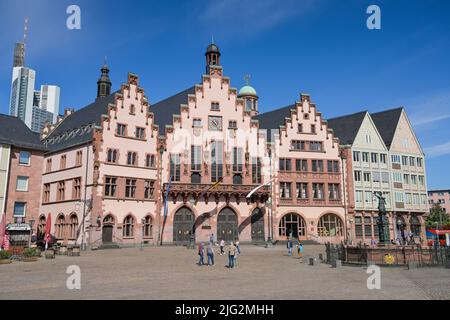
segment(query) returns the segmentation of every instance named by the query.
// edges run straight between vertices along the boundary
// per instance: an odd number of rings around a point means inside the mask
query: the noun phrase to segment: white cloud
[[[424,97],[416,100],[421,102],[416,104],[412,104],[410,110],[412,110],[410,117],[412,125],[416,127],[418,126],[429,125],[441,121],[445,120],[450,118],[450,92],[444,92],[431,97]]]
[[[429,158],[433,158],[445,155],[450,154],[450,140],[449,142],[425,148],[424,151],[427,157]]]

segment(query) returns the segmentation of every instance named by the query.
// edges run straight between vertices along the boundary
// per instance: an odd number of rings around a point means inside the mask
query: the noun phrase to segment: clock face
[[[221,131],[222,129],[222,117],[212,116],[210,116],[209,119],[208,123],[209,125],[209,130],[216,131]]]

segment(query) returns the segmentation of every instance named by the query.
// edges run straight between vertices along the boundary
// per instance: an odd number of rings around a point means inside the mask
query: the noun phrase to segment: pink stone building
[[[443,190],[429,190],[428,193],[428,198],[430,209],[433,205],[438,204],[441,206],[446,213],[450,213],[450,189],[447,189]]]

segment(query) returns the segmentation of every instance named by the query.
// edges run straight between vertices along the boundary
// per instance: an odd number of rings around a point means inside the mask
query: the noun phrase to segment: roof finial
[[[214,36],[212,35],[211,45],[212,44],[214,44]]]
[[[246,80],[246,85],[248,86],[250,82],[251,76],[248,74],[247,73],[244,77],[245,82]]]

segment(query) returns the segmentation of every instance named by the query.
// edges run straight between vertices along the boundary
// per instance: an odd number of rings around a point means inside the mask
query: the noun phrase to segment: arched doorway
[[[252,213],[251,220],[251,233],[252,241],[255,242],[264,242],[265,240],[264,225],[264,215],[263,211],[259,208],[255,208]]]
[[[191,210],[187,207],[183,207],[177,211],[174,217],[173,228],[173,240],[174,244],[183,245],[189,244],[190,239],[190,235],[195,231],[193,227],[194,225],[194,216]]]
[[[401,244],[404,244],[406,241],[406,229],[407,227],[406,222],[403,216],[399,215],[397,215],[396,220],[396,229],[397,239],[395,240],[399,240]]]
[[[230,241],[234,241],[238,239],[238,224],[237,217],[234,211],[231,208],[227,207],[220,212],[217,218],[217,238],[219,241],[223,239],[223,240],[228,242]]]
[[[279,236],[287,238],[290,237],[295,238],[301,240],[306,240],[306,224],[303,218],[299,214],[291,213],[284,216],[281,220],[279,224]]]
[[[421,235],[421,224],[420,220],[417,215],[412,215],[410,219],[410,229],[412,234],[416,237],[420,237]]]
[[[112,243],[113,241],[113,233],[114,223],[115,225],[114,217],[110,215],[109,215],[105,217],[103,221],[102,234],[102,243]]]

